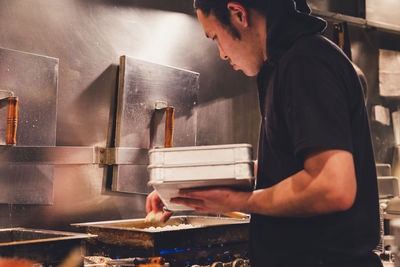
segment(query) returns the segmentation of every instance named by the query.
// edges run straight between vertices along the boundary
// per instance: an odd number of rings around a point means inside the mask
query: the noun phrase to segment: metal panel
[[[6,165],[2,164],[0,167],[1,178],[0,176],[0,203],[19,204],[53,204],[53,165],[34,165],[30,164],[14,165]]]
[[[379,23],[388,24],[398,26],[400,26],[400,1],[395,0],[366,0],[366,16],[367,20]]]
[[[317,9],[323,11],[327,11],[331,12],[340,13],[347,15],[359,17],[365,17],[365,8],[364,1],[360,0],[333,0],[335,1],[329,0],[309,0],[308,2],[311,8],[313,9]]]
[[[176,146],[185,146],[196,145],[196,113],[193,109],[197,103],[197,96],[199,85],[199,74],[194,72],[157,64],[137,59],[127,56],[121,56],[118,96],[115,143],[116,147],[128,147],[149,149],[154,146],[164,146],[164,123],[163,113],[155,109],[157,104],[162,102],[175,107],[174,142]],[[148,177],[146,165],[139,165],[127,166],[114,165],[112,187],[113,191],[136,193],[147,193],[150,189],[147,185]]]
[[[0,86],[1,90],[13,91],[15,95],[19,98],[19,116],[17,136],[17,146],[55,146],[56,142],[56,116],[57,94],[58,70],[58,59],[21,52],[7,49],[0,48]],[[0,192],[0,203],[19,204],[48,204],[52,203],[53,190],[53,166],[45,165],[37,167],[29,164],[15,166],[3,162],[0,166],[0,181],[1,187]],[[0,118],[3,118],[3,123],[0,124],[0,144],[5,145],[7,107],[3,101],[0,107]]]
[[[400,97],[400,52],[396,51],[380,49],[379,52],[379,91],[381,96],[388,97]]]

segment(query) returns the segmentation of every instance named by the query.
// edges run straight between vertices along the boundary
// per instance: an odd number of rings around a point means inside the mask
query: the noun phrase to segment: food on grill
[[[148,222],[153,223],[157,223],[161,221],[161,218],[163,214],[162,212],[156,212],[152,211],[150,212],[149,212],[145,218],[145,222],[147,223]]]
[[[155,231],[161,231],[178,230],[194,228],[195,226],[191,224],[180,224],[178,225],[168,225],[161,227],[154,227],[152,226],[144,229],[144,230]]]
[[[104,265],[108,262],[112,260],[112,259],[108,257],[98,256],[87,256],[85,257],[84,258],[84,263],[87,264],[104,264]]]

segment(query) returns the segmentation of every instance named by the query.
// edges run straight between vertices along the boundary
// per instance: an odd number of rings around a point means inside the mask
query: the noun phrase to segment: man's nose
[[[219,46],[218,46],[220,54],[220,58],[223,60],[227,60],[228,58],[228,56],[224,53],[223,49]]]

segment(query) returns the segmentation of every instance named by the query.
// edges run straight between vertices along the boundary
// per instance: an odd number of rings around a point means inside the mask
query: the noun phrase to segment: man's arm
[[[209,213],[221,213],[229,211],[238,211],[261,214],[272,216],[289,217],[304,217],[330,213],[347,210],[353,205],[355,199],[357,187],[352,153],[342,150],[328,150],[311,154],[306,158],[303,170],[286,179],[272,187],[251,192],[241,192],[225,189],[216,189],[201,191],[190,190],[186,191],[182,191],[180,197],[172,201],[176,203],[184,204],[196,209],[198,212]]]

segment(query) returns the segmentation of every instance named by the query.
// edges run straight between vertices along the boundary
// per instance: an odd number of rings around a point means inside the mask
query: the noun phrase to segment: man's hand
[[[199,190],[194,189],[186,190],[181,190],[179,193],[179,197],[171,199],[171,203],[178,204],[182,204],[192,208],[196,210],[196,212],[203,213],[219,214],[227,212],[238,211],[242,211],[243,207],[247,201],[251,194],[252,193],[246,192],[242,192],[224,188],[213,188],[215,189]]]
[[[159,212],[163,212],[161,219],[162,222],[166,222],[171,216],[174,213],[170,212],[164,212],[163,209],[164,205],[162,201],[156,192],[157,191],[154,191],[148,195],[146,201],[146,212],[149,213],[152,211],[156,213]]]

